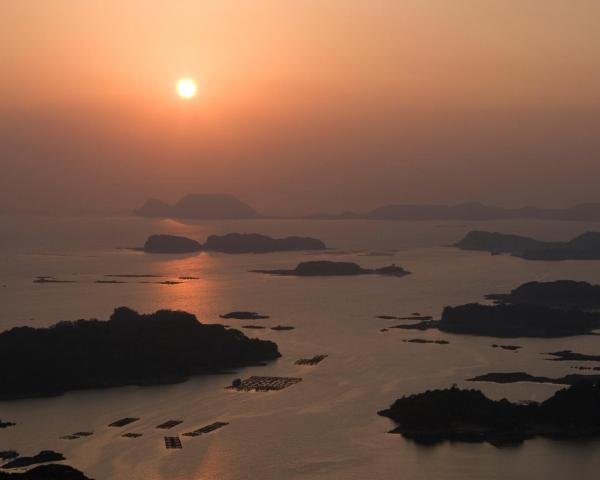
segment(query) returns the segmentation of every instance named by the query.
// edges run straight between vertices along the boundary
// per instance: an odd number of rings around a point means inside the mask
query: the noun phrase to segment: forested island
[[[265,235],[253,233],[231,233],[224,235],[210,235],[204,244],[190,238],[171,235],[153,235],[148,238],[143,248],[146,253],[164,253],[168,254],[191,253],[202,251],[233,254],[252,253],[265,253],[291,251],[304,251],[323,250],[327,247],[321,240],[309,237],[290,236],[283,238],[273,238]]]
[[[275,275],[286,276],[343,276],[372,275],[374,274],[401,277],[411,273],[401,267],[394,265],[373,269],[366,269],[355,263],[350,262],[316,261],[300,262],[294,269],[258,270],[253,270],[253,272]]]
[[[514,304],[525,303],[565,308],[575,307],[583,309],[600,309],[600,285],[594,285],[583,281],[559,280],[551,282],[529,282],[521,285],[507,294],[492,294],[486,295],[486,298],[493,300],[498,303],[509,303]]]
[[[588,312],[576,308],[566,309],[553,308],[541,305],[517,304],[484,305],[475,303],[452,307],[446,307],[443,311],[441,319],[437,324],[438,329],[444,332],[509,338],[518,337],[561,337],[587,334],[600,327],[600,313]]]
[[[486,251],[492,253],[508,253],[514,256],[529,260],[546,260],[550,261],[567,260],[600,260],[600,232],[587,232],[569,241],[557,242],[546,242],[523,236],[481,231],[471,231],[462,239],[453,246],[465,250]]]
[[[557,392],[550,398],[540,403],[512,403],[505,399],[497,401],[488,398],[479,390],[465,390],[454,387],[443,390],[434,390],[403,397],[395,401],[390,408],[380,411],[379,415],[390,418],[398,425],[392,432],[421,443],[435,443],[444,441],[489,442],[496,445],[520,443],[527,439],[538,436],[580,439],[600,435],[600,385],[591,383],[583,382]]]
[[[126,307],[116,309],[108,321],[92,320],[65,321],[48,328],[17,327],[0,334],[0,399],[8,399],[55,395],[71,390],[89,388],[99,388],[128,385],[147,385],[180,382],[192,375],[257,364],[280,357],[277,345],[270,341],[248,338],[242,332],[219,325],[200,323],[194,315],[181,311],[161,310],[151,314],[140,314]]]

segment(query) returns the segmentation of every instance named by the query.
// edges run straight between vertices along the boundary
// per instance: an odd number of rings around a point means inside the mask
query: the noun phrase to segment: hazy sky
[[[504,205],[564,205],[600,199],[600,1],[593,0],[0,0],[0,210],[131,209],[150,196],[173,200],[188,192],[231,192],[266,213],[304,213],[318,210],[365,209],[388,203],[481,201]],[[175,82],[185,76],[197,81],[200,95],[189,101],[175,95]]]

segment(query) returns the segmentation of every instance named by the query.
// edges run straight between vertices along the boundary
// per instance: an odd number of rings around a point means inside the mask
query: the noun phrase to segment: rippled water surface
[[[160,480],[301,479],[564,479],[576,472],[582,478],[595,478],[600,468],[600,442],[529,441],[520,447],[499,449],[486,444],[446,444],[426,448],[387,433],[393,424],[375,413],[401,395],[454,384],[472,387],[467,378],[492,371],[518,371],[555,376],[573,373],[574,362],[548,362],[541,353],[565,348],[600,355],[600,337],[588,336],[563,339],[519,339],[503,342],[490,338],[379,329],[398,323],[375,318],[380,314],[407,315],[416,312],[437,317],[444,306],[482,300],[485,293],[506,291],[525,281],[567,278],[600,283],[600,262],[529,262],[511,257],[461,251],[444,246],[459,240],[468,230],[481,229],[523,234],[543,239],[567,239],[587,230],[600,230],[600,224],[537,221],[473,223],[458,222],[296,221],[276,220],[188,223],[130,218],[0,217],[3,226],[0,241],[0,327],[4,329],[19,325],[41,326],[79,318],[108,318],[113,308],[124,304],[145,313],[161,308],[185,309],[197,315],[201,322],[222,322],[218,315],[238,308],[270,314],[264,325],[294,325],[295,331],[243,330],[249,335],[276,341],[283,356],[267,366],[242,369],[238,374],[198,377],[177,385],[72,392],[59,397],[0,403],[0,418],[19,422],[16,427],[0,430],[0,450],[13,449],[28,455],[47,448],[64,453],[68,463],[97,479]],[[325,253],[283,253],[263,255],[149,255],[124,248],[140,246],[150,233],[175,233],[203,240],[208,234],[234,232],[316,236],[338,250]],[[296,278],[272,277],[248,272],[257,268],[286,268],[308,259],[336,259],[354,261],[370,268],[395,263],[413,272],[407,277]],[[234,377],[253,375],[301,376],[303,382],[277,393],[241,393],[224,390]],[[556,386],[523,383],[510,385],[475,384],[491,397],[541,401],[556,390]],[[185,420],[169,433],[181,434],[218,420],[231,424],[209,435],[183,439],[183,450],[166,450],[158,424],[169,419]],[[95,284],[113,274],[158,275],[162,278],[129,278],[122,284]],[[323,353],[330,356],[315,367],[293,365],[296,359]],[[107,428],[108,423],[125,416],[141,417],[139,421],[121,429]],[[450,345],[424,345],[401,342],[410,338],[447,339]],[[33,284],[32,279],[43,274],[77,283]],[[68,441],[58,437],[78,431],[94,431],[94,436]],[[490,348],[497,342],[523,345],[518,353]],[[175,280],[182,276],[199,277],[174,286],[141,281]],[[121,438],[126,431],[144,434],[138,439]],[[248,321],[226,320],[229,325],[241,327]]]

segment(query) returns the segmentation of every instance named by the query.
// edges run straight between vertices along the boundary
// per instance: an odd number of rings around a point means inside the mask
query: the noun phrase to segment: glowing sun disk
[[[178,81],[176,87],[178,95],[183,98],[187,99],[191,98],[196,95],[197,90],[197,86],[195,82],[188,78],[183,78]]]

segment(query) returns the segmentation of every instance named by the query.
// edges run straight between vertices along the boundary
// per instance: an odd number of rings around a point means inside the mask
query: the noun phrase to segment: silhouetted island
[[[587,282],[582,281],[560,280],[552,282],[529,282],[521,285],[507,294],[492,294],[486,295],[486,298],[493,300],[498,303],[525,303],[558,307],[575,307],[585,309],[596,309],[600,308],[600,285],[593,285]]]
[[[550,261],[567,260],[600,260],[600,232],[587,232],[569,241],[563,242],[546,242],[522,236],[505,234],[495,232],[471,231],[460,241],[453,246],[466,250],[487,251],[493,253],[508,253],[514,256],[529,260],[546,260]]]
[[[156,199],[150,199],[139,209],[134,211],[134,215],[145,217],[172,218],[207,219],[250,219],[259,218],[262,216],[252,208],[232,195],[228,194],[188,194],[172,205]]]
[[[589,375],[571,374],[556,378],[541,376],[537,376],[531,375],[525,372],[494,372],[481,375],[468,379],[468,381],[479,382],[490,382],[503,384],[512,383],[523,382],[544,383],[564,385],[575,385],[583,382],[600,383],[600,375]]]
[[[447,440],[454,441],[481,442],[487,441],[495,445],[518,443],[537,436],[569,438],[586,438],[600,435],[600,385],[584,382],[556,392],[553,396],[541,403],[511,403],[505,399],[497,401],[489,399],[478,390],[464,390],[453,387],[449,389],[428,391],[419,394],[402,397],[394,402],[389,408],[378,413],[395,421],[398,425],[392,432],[421,443],[435,443]]]
[[[166,253],[171,254],[192,253],[197,252],[202,250],[202,245],[196,241],[183,236],[165,235],[151,235],[146,241],[144,245],[143,250],[148,253],[158,253],[162,254]]]
[[[320,240],[314,238],[293,236],[282,238],[273,238],[265,235],[257,234],[250,234],[231,233],[224,235],[210,235],[203,246],[204,250],[227,253],[263,253],[285,251],[322,250],[327,246]]]
[[[9,428],[7,427],[15,426],[16,424],[12,422],[4,421],[1,418],[0,421],[0,429]]]
[[[53,395],[76,389],[109,387],[127,385],[145,385],[182,382],[192,375],[257,364],[280,356],[276,343],[246,337],[242,332],[217,325],[200,323],[194,315],[181,311],[161,310],[151,314],[140,314],[126,307],[116,308],[109,321],[89,320],[65,321],[48,328],[17,327],[0,334],[0,399],[9,399]]]
[[[253,270],[253,272],[285,276],[344,276],[367,275],[377,274],[382,275],[401,277],[411,273],[399,266],[393,265],[375,269],[365,269],[356,263],[348,262],[318,261],[300,262],[293,270]]]
[[[561,337],[587,334],[600,327],[600,313],[587,312],[577,309],[558,309],[540,305],[518,304],[484,305],[475,303],[452,307],[446,307],[443,311],[441,320],[437,323],[437,327],[444,332],[509,338],[520,337]]]
[[[67,465],[55,464],[48,464],[35,467],[25,472],[17,473],[0,472],[0,480],[91,480],[81,472]]]
[[[246,311],[233,311],[226,314],[220,316],[220,318],[227,319],[234,319],[253,320],[266,319],[271,318],[267,315],[260,314],[256,312]]]
[[[231,233],[224,235],[210,235],[204,244],[186,237],[169,235],[153,235],[148,238],[142,250],[148,253],[191,253],[201,251],[218,252],[232,254],[255,253],[265,253],[291,251],[325,250],[326,246],[321,240],[308,237],[293,236],[282,238],[273,238],[265,235],[252,233]]]

